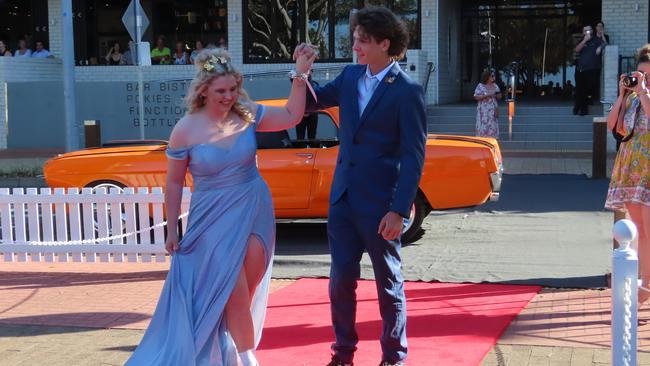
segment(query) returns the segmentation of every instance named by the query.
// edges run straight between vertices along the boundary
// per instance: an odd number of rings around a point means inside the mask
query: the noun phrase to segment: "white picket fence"
[[[74,188],[65,189],[35,188],[0,188],[0,257],[6,261],[89,262],[138,262],[164,262],[166,258],[164,247],[165,239],[164,215],[163,210],[164,196],[162,188],[126,188],[122,190],[111,188],[110,193],[103,188],[96,189],[86,188],[81,190]],[[191,193],[186,187],[182,197],[181,212],[188,212]],[[181,235],[187,224],[187,215],[182,215],[179,230]]]

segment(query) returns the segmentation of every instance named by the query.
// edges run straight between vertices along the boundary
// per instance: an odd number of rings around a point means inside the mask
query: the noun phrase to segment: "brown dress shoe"
[[[336,355],[332,355],[332,359],[331,360],[326,366],[353,366],[353,364],[352,362],[348,363],[341,361]]]

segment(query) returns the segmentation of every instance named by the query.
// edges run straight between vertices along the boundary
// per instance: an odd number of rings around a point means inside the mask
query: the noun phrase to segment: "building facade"
[[[292,68],[289,55],[298,42],[309,42],[317,46],[320,55],[318,79],[325,82],[353,59],[350,41],[349,16],[353,9],[369,5],[386,5],[406,21],[411,35],[409,51],[402,65],[411,76],[426,86],[427,102],[434,105],[462,102],[470,99],[483,69],[494,68],[504,89],[511,74],[517,77],[516,89],[521,98],[552,102],[561,100],[568,83],[574,80],[574,45],[581,40],[582,25],[603,21],[610,41],[603,60],[602,100],[612,100],[616,93],[616,78],[621,58],[629,61],[636,48],[648,42],[649,1],[621,0],[584,0],[580,1],[550,0],[373,0],[283,1],[271,2],[263,0],[190,0],[181,2],[169,0],[140,0],[150,24],[143,37],[153,48],[158,37],[163,35],[165,44],[173,52],[177,43],[188,56],[200,40],[204,46],[226,47],[235,63],[248,77],[259,97],[282,96],[288,89],[285,72]],[[125,115],[134,120],[132,84],[141,78],[166,96],[155,100],[148,110],[160,110],[170,98],[176,102],[183,94],[184,80],[191,79],[195,69],[190,65],[169,65],[135,66],[110,64],[110,50],[117,42],[124,53],[131,38],[121,19],[131,0],[73,0],[76,86],[85,93],[77,98],[80,127],[85,119],[102,119],[102,129],[108,129]],[[30,148],[43,143],[34,141],[33,126],[46,129],[46,124],[31,121],[42,115],[25,113],[37,105],[60,112],[63,43],[61,0],[6,0],[0,3],[0,39],[15,51],[21,38],[31,46],[39,40],[44,42],[54,58],[43,59],[0,56],[0,148]],[[177,108],[164,108],[177,111],[172,117],[164,117],[164,128],[149,137],[163,138],[180,114]],[[58,138],[46,133],[50,147],[64,146]],[[108,132],[107,137],[122,138],[138,136]],[[116,93],[121,96],[114,102],[109,99]],[[35,102],[34,90],[42,93]],[[174,91],[166,84],[175,81]],[[62,118],[49,112],[50,119]]]

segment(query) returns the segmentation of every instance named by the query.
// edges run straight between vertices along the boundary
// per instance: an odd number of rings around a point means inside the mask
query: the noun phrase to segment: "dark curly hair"
[[[408,29],[404,21],[387,8],[371,6],[358,10],[351,20],[351,28],[353,31],[359,26],[363,34],[372,37],[377,43],[387,39],[391,42],[388,51],[388,55],[398,60],[403,58],[406,52],[409,42],[409,34]]]

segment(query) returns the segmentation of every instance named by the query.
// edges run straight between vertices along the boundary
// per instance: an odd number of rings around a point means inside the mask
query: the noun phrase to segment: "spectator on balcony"
[[[499,115],[498,108],[498,101],[501,97],[501,93],[497,84],[495,83],[496,77],[494,70],[487,69],[482,72],[481,81],[477,86],[474,93],[474,98],[478,101],[476,123],[476,136],[485,137],[490,137],[499,138],[499,132],[498,119]]]
[[[20,39],[18,42],[18,48],[14,53],[14,57],[31,57],[32,51],[27,47],[27,43],[25,39]]]
[[[190,59],[190,63],[193,64],[195,63],[196,58],[200,52],[204,49],[204,45],[202,40],[196,40],[195,45],[195,49],[191,52]]]
[[[120,65],[124,64],[123,55],[121,52],[119,42],[115,42],[105,57],[105,59],[108,65]]]
[[[40,41],[36,41],[36,48],[32,53],[31,57],[36,58],[52,58],[53,56],[44,46],[44,45],[43,41],[38,40]]]
[[[7,45],[3,40],[0,40],[0,57],[3,56],[12,56],[12,54]]]
[[[128,44],[128,48],[122,55],[122,64],[125,65],[135,65],[134,58],[135,43],[133,41],[129,41]]]
[[[222,49],[226,50],[228,49],[228,45],[226,40],[225,37],[221,36],[218,41],[218,48],[222,48]]]
[[[633,75],[639,80],[634,87],[628,87],[623,84],[624,75],[620,75],[619,88],[619,95],[608,116],[608,128],[623,136],[611,176],[610,184],[605,204],[606,208],[619,211],[626,210],[638,229],[638,245],[639,273],[641,280],[638,296],[638,300],[641,305],[650,299],[650,146],[650,89],[648,80],[650,72],[650,43],[638,50],[637,57],[637,68]]]
[[[609,45],[610,41],[609,35],[605,33],[604,24],[602,21],[599,21],[596,26],[596,37],[600,38],[603,43],[605,46]]]
[[[166,65],[171,63],[171,50],[165,46],[165,36],[159,35],[156,41],[156,47],[151,52],[151,56],[152,64],[157,65]]]
[[[184,43],[180,41],[177,41],[175,45],[175,49],[173,55],[173,64],[176,65],[185,65],[189,64],[189,58],[186,52],[184,45]]]

